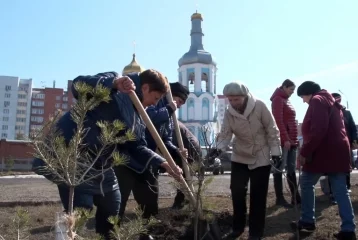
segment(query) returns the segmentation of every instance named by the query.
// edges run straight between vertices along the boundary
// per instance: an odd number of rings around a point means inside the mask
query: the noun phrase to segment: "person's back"
[[[93,177],[92,179],[76,187],[73,200],[73,208],[81,208],[92,209],[93,205],[97,206],[96,215],[96,232],[102,235],[107,239],[110,239],[110,232],[114,226],[107,221],[110,216],[114,216],[118,215],[121,196],[118,185],[117,179],[112,168],[112,151],[115,147],[114,143],[113,145],[109,147],[105,153],[101,154],[98,158],[95,156],[91,159],[94,164],[92,169],[88,172],[86,178]],[[107,103],[103,102],[93,109],[87,112],[84,122],[84,129],[86,132],[81,144],[86,144],[89,150],[95,151],[103,146],[99,140],[101,131],[97,123],[101,121],[113,122],[115,120],[125,120],[122,116],[121,110],[116,101],[116,95],[123,94],[118,92],[118,90],[125,91],[130,91],[134,89],[130,80],[125,78],[119,78],[116,72],[108,72],[99,74],[92,76],[80,76],[74,79],[72,87],[72,94],[78,100],[79,94],[76,87],[79,82],[84,83],[94,88],[99,84],[111,91],[110,96],[111,100]],[[58,121],[56,127],[61,133],[68,145],[74,136],[74,132],[77,127],[76,123],[72,120],[71,112],[67,112]],[[69,187],[61,183],[58,188],[62,204],[67,212],[69,209]],[[39,174],[43,174],[41,168],[46,164],[40,159],[35,159],[33,163],[33,167]],[[130,83],[128,89],[122,85],[117,88],[116,84],[123,84],[125,81]],[[98,178],[93,176],[99,174]]]
[[[164,97],[159,100],[157,105],[148,107],[146,111],[156,129],[164,144],[174,160],[178,161],[181,157],[177,147],[173,143],[173,133],[174,129],[172,117],[171,116],[175,110],[168,102],[166,98]],[[147,127],[145,133],[148,146],[152,151],[157,151],[157,145],[149,131]]]
[[[298,158],[302,166],[301,183],[301,194],[302,198],[301,207],[301,216],[299,221],[290,223],[293,229],[313,231],[316,229],[315,206],[315,186],[322,175],[327,175],[331,184],[333,194],[337,201],[339,212],[341,219],[341,231],[333,236],[337,239],[356,239],[355,230],[355,217],[348,191],[346,183],[346,175],[351,170],[350,157],[350,147],[343,120],[342,107],[339,103],[337,103],[331,94],[321,88],[317,83],[311,81],[307,81],[298,86],[297,95],[302,98],[305,103],[309,104],[307,111],[302,124],[303,143]]]
[[[333,97],[326,90],[321,90],[313,96],[309,103],[309,107],[302,125],[302,131],[304,142],[301,154],[310,154],[310,158],[312,158],[312,162],[304,165],[302,170],[313,172],[331,173],[334,172],[344,172],[348,173],[351,169],[350,163],[349,144],[348,138],[346,134],[343,118],[342,107],[339,103],[336,103]]]

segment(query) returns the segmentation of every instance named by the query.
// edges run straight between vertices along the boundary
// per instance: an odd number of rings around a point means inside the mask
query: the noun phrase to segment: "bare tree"
[[[187,161],[183,161],[183,165],[187,163],[191,173],[196,179],[192,181],[194,185],[193,194],[195,198],[195,205],[190,205],[190,213],[193,213],[193,228],[194,240],[203,239],[206,237],[213,239],[221,239],[220,233],[213,214],[212,213],[211,206],[205,201],[204,196],[205,191],[213,180],[213,176],[209,177],[205,175],[205,169],[209,162],[213,152],[216,148],[217,144],[214,137],[212,139],[210,136],[213,131],[212,125],[208,124],[201,127],[201,137],[204,143],[205,149],[206,154],[202,154],[196,151],[195,146],[191,146],[192,150],[195,152],[194,163],[188,164]],[[175,187],[179,188],[180,187],[177,183]],[[186,189],[180,189],[184,192]]]

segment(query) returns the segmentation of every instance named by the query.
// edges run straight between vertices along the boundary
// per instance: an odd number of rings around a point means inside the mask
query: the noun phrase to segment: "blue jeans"
[[[105,195],[93,195],[84,193],[79,191],[75,189],[73,205],[74,209],[77,208],[84,208],[90,210],[92,210],[94,204],[97,208],[95,217],[96,223],[96,232],[101,235],[107,240],[111,239],[110,236],[110,231],[113,230],[113,225],[108,222],[108,218],[111,216],[117,216],[119,212],[121,200],[120,190],[113,190],[115,191],[105,193]],[[66,187],[58,186],[59,193],[63,206],[67,212],[68,211],[69,195],[69,189]]]
[[[273,173],[282,173],[283,170],[286,169],[287,174],[296,174],[296,166],[297,152],[297,148],[292,148],[289,150],[286,149],[282,147],[283,151],[282,159],[282,163],[279,169],[278,170],[276,169],[273,170]]]
[[[355,232],[355,221],[354,214],[349,194],[347,189],[346,182],[346,173],[332,173],[327,175],[331,183],[332,189],[333,194],[337,202],[342,223],[341,224],[341,232]],[[301,208],[301,216],[300,221],[307,223],[315,223],[315,186],[319,179],[323,174],[318,173],[302,172],[301,179],[301,195],[302,199]]]

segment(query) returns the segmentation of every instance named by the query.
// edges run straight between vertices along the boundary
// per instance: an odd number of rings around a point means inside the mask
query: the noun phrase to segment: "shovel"
[[[175,112],[173,112],[172,117],[174,125],[177,141],[180,150],[182,151],[184,150],[184,146],[180,130],[178,123],[178,120]],[[190,174],[189,165],[186,159],[182,156],[182,163],[185,176],[187,183],[191,191],[194,192],[194,188],[192,182],[192,175]],[[170,89],[166,97],[169,103],[173,102],[173,98]]]
[[[142,118],[145,124],[161,152],[169,164],[172,169],[176,168],[176,165],[170,154],[164,144],[157,131],[149,117],[138,98],[135,92],[133,91],[129,92],[129,96],[139,114]],[[196,205],[196,201],[192,191],[190,189],[187,183],[181,174],[179,177],[179,182],[181,186],[181,187],[184,191],[182,192],[187,195],[191,205],[194,206]]]

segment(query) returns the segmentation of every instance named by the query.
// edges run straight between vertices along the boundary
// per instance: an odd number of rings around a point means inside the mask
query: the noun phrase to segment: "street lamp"
[[[347,104],[347,109],[349,109],[348,100],[347,96],[340,90],[337,90],[346,98]]]

